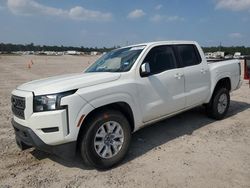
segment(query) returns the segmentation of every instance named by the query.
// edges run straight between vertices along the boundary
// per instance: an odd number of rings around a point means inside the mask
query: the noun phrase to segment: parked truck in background
[[[230,102],[230,93],[241,86],[241,69],[239,60],[232,60],[208,63],[201,48],[196,42],[188,41],[161,41],[134,45],[116,49],[104,55],[82,73],[58,76],[32,81],[19,86],[12,92],[12,107],[13,115],[12,124],[15,130],[16,142],[21,149],[26,149],[32,147],[61,156],[72,156],[79,149],[84,162],[99,169],[109,168],[119,163],[128,151],[132,133],[145,126],[198,106],[204,105],[209,116],[218,120],[224,118],[228,110]]]

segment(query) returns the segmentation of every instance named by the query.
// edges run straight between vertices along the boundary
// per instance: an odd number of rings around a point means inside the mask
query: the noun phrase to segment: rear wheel
[[[95,115],[91,121],[84,126],[88,126],[85,134],[81,142],[81,154],[85,162],[87,160],[90,164],[99,169],[105,169],[110,168],[118,163],[123,159],[126,154],[128,150],[131,138],[131,129],[129,124],[127,120],[121,112],[112,110],[108,110],[99,113]]]
[[[225,116],[227,114],[230,103],[230,97],[228,89],[224,88],[219,88],[221,89],[216,90],[212,97],[212,98],[209,103],[209,104],[206,105],[206,110],[208,114],[209,117],[219,120],[223,119]]]

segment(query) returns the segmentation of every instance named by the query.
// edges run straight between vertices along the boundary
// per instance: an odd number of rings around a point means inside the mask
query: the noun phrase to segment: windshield
[[[137,46],[135,47],[130,47],[126,48],[118,49],[111,51],[104,55],[99,59],[84,72],[124,72],[129,71],[140,54],[145,47],[146,46]]]

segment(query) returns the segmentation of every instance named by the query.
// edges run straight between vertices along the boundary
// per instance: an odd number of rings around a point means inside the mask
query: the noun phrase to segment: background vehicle
[[[240,52],[235,52],[234,56],[232,57],[235,59],[240,59],[242,57]]]
[[[127,152],[131,138],[132,133],[145,126],[182,112],[200,105],[205,105],[209,116],[219,120],[226,116],[230,102],[230,92],[239,88],[241,84],[241,72],[239,60],[233,60],[208,63],[201,48],[196,42],[186,41],[163,41],[134,45],[114,50],[104,55],[86,70],[82,73],[58,76],[29,82],[18,87],[12,93],[12,108],[14,116],[12,123],[15,130],[17,144],[23,149],[33,147],[56,154],[63,157],[73,155],[78,147],[85,163],[100,168],[109,168],[121,161]]]

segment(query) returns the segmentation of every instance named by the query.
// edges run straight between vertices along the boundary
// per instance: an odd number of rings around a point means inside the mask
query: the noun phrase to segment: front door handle
[[[177,73],[173,76],[177,79],[181,79],[183,76],[183,74],[179,73]]]

